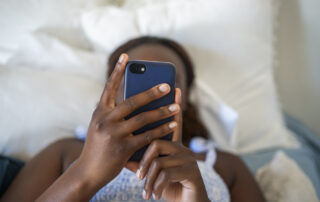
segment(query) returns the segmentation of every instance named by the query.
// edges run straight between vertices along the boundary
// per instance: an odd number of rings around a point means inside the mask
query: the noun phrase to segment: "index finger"
[[[158,157],[160,155],[178,154],[181,150],[181,145],[165,140],[154,140],[148,147],[141,160],[139,164],[139,168],[136,174],[137,174],[138,179],[143,179],[147,172],[153,159]]]
[[[131,113],[135,110],[151,102],[164,96],[170,92],[170,87],[168,84],[164,83],[155,86],[148,90],[131,97],[127,99],[118,105],[112,112],[112,117],[119,120],[123,118]]]
[[[125,67],[128,61],[128,55],[124,53],[120,55],[120,56],[111,75],[107,81],[99,103],[100,105],[105,106],[114,107],[115,105],[115,100],[116,94],[120,85],[120,83],[124,73]]]

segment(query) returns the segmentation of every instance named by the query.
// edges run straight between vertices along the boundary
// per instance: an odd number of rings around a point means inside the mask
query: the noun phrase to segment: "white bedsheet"
[[[9,0],[5,0],[0,3],[6,7],[0,6],[0,23],[7,20],[0,34],[0,84],[0,127],[1,131],[0,144],[0,153],[18,157],[22,159],[28,159],[41,149],[51,142],[62,137],[73,136],[73,130],[77,125],[88,125],[93,110],[100,96],[104,84],[107,58],[105,54],[92,51],[90,44],[86,39],[80,26],[80,17],[82,13],[107,4],[109,1],[78,1],[47,0],[43,5],[40,1],[27,1]],[[10,19],[13,14],[7,15],[5,14],[13,11],[22,13],[17,17]],[[275,96],[270,103],[278,106]],[[270,47],[262,47],[262,52],[268,52]],[[253,144],[254,138],[244,143]],[[219,37],[223,37],[223,33],[217,33]],[[239,100],[239,105],[247,100]],[[215,64],[224,64],[225,61],[221,61]],[[31,18],[22,19],[30,14]],[[229,97],[238,97],[235,93]],[[221,46],[220,50],[228,52]],[[253,121],[248,128],[255,125]],[[245,107],[242,111],[250,111]],[[263,109],[255,113],[262,113]],[[238,59],[245,55],[240,54]],[[249,93],[249,97],[255,95]],[[200,110],[206,110],[205,106]],[[227,130],[227,134],[233,133]],[[54,11],[61,9],[58,13]],[[21,22],[23,26],[18,27]],[[202,75],[206,76],[204,70]],[[261,26],[261,31],[265,27]],[[271,75],[267,75],[268,80]],[[237,41],[236,37],[232,39]],[[205,44],[206,40],[201,42]],[[250,90],[252,86],[247,89]]]

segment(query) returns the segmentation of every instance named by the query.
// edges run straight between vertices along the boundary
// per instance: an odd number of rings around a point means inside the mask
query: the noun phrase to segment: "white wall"
[[[282,0],[282,5],[279,18],[280,22],[277,32],[278,36],[277,47],[277,55],[279,62],[275,71],[277,85],[284,111],[295,117],[304,123],[316,133],[320,136],[320,0]]]

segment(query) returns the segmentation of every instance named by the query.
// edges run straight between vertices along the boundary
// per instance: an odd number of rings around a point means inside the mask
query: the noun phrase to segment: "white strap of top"
[[[190,143],[190,148],[193,152],[198,153],[207,152],[205,162],[208,166],[213,167],[215,164],[217,156],[216,149],[217,146],[216,143],[211,140],[208,140],[201,137],[193,137]]]

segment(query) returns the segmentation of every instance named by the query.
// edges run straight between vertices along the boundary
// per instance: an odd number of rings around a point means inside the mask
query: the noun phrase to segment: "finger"
[[[139,165],[139,163],[137,162],[132,161],[128,161],[125,166],[125,167],[135,173],[137,172]]]
[[[184,181],[194,174],[194,166],[176,166],[178,167],[173,167],[162,169],[155,181],[152,190],[153,188],[153,196],[155,200],[156,200],[160,199],[162,195],[165,188],[171,184],[176,182],[180,182]]]
[[[169,141],[163,140],[154,140],[149,146],[144,154],[142,159],[139,164],[139,169],[137,172],[137,178],[142,180],[145,176],[153,160],[153,159],[157,158],[160,154],[165,155],[171,154],[176,154],[180,152],[185,150],[182,146]]]
[[[131,142],[133,146],[133,150],[135,150],[135,151],[141,148],[146,145],[150,144],[153,140],[158,139],[169,134],[169,133],[173,132],[173,131],[177,125],[178,124],[174,121],[167,123],[160,126],[152,130],[147,131],[141,134],[135,136],[131,136],[130,139],[131,139],[130,142]]]
[[[100,100],[100,105],[105,106],[114,107],[115,105],[115,100],[116,94],[120,85],[121,80],[123,76],[126,64],[128,60],[128,55],[126,54],[121,54],[121,55],[119,58],[111,75],[106,83],[105,87]]]
[[[149,169],[147,173],[144,188],[146,195],[149,196],[154,192],[153,188],[156,180],[161,170],[164,169],[172,167],[182,166],[190,163],[194,161],[194,159],[189,156],[175,155],[174,156],[160,157],[157,158],[153,160]]]
[[[173,133],[172,141],[175,142],[182,142],[182,109],[179,113],[174,116],[174,122],[175,120],[178,124],[178,126]],[[181,90],[180,88],[176,88],[175,91],[175,103],[180,105],[181,103]]]
[[[154,100],[158,99],[167,94],[170,92],[170,86],[167,84],[163,83],[156,86],[144,92],[138,94],[127,99],[123,102],[121,103],[112,111],[111,116],[112,116],[114,120],[118,120],[122,119],[131,113],[135,110],[149,103]]]
[[[159,109],[154,110],[141,113],[123,122],[123,127],[120,129],[122,134],[129,134],[138,129],[150,123],[154,123],[155,122],[172,116],[178,113],[180,109],[179,105],[175,104],[171,104],[171,105],[159,108]]]
[[[175,91],[175,103],[180,104],[181,104],[181,89],[180,88],[176,88]]]

